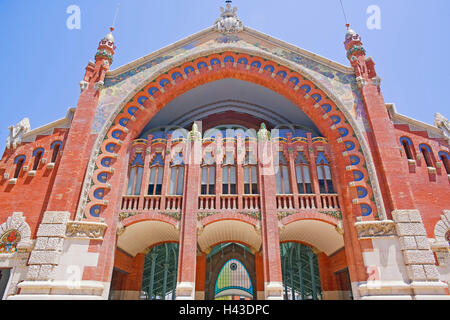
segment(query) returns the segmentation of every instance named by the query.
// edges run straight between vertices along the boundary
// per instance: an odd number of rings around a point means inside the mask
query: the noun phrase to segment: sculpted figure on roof
[[[14,126],[11,126],[7,129],[11,130],[7,139],[7,147],[8,149],[12,148],[15,149],[21,143],[22,137],[25,133],[28,133],[31,129],[30,123],[28,118],[24,118],[24,119]]]
[[[231,1],[227,1],[226,8],[221,7],[221,15],[216,21],[214,25],[215,29],[220,32],[229,34],[236,33],[243,31],[244,27],[242,21],[238,18],[236,13],[238,8],[236,7],[232,8]]]
[[[447,140],[448,141],[450,141],[450,121],[445,117],[439,113],[436,113],[435,116],[435,126],[441,129],[443,133]]]

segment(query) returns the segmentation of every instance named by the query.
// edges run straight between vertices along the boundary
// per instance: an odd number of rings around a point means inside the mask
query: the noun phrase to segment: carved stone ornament
[[[192,130],[189,134],[189,140],[194,142],[196,141],[198,142],[202,140],[202,135],[200,131],[198,129],[198,125],[195,123],[194,122],[192,129]]]
[[[440,129],[441,129],[444,135],[446,140],[450,143],[450,121],[440,113],[436,113],[435,116],[435,118],[434,125]]]
[[[378,87],[380,86],[381,82],[381,78],[377,76],[373,78],[372,79],[373,86],[374,85]]]
[[[363,77],[359,76],[361,77],[357,77],[356,80],[358,87],[361,88],[365,86],[366,85],[366,81]]]
[[[72,238],[90,240],[103,240],[103,236],[107,227],[107,225],[103,223],[97,222],[77,221],[67,222],[66,238]]]
[[[449,234],[450,230],[450,210],[444,210],[443,214],[441,216],[441,220],[437,222],[434,231],[435,238],[437,243],[447,243],[448,245],[448,239],[446,239],[446,235]]]
[[[104,82],[102,81],[100,81],[94,84],[94,88],[97,90],[100,90],[104,88]]]
[[[227,3],[226,8],[220,7],[221,14],[214,24],[214,28],[218,31],[225,34],[234,34],[243,31],[244,27],[242,21],[238,18],[236,13],[238,8],[236,7],[232,8],[231,3]]]
[[[82,81],[81,80],[80,85],[81,92],[83,92],[88,89],[89,85],[90,84],[86,81]]]
[[[383,221],[367,221],[354,223],[357,230],[359,239],[364,239],[384,237],[396,236],[396,232],[395,223],[390,220]]]
[[[269,141],[271,136],[270,132],[266,129],[266,127],[265,123],[262,123],[261,126],[260,130],[257,132],[257,136],[259,141]]]
[[[31,129],[30,123],[28,118],[24,118],[24,119],[20,121],[17,125],[9,127],[10,132],[6,144],[8,149],[12,149],[10,148],[16,149],[18,145],[22,142],[22,138],[24,134],[28,133]]]

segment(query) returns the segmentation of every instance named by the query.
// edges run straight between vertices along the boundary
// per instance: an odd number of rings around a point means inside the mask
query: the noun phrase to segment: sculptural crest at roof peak
[[[214,24],[214,29],[222,33],[228,34],[232,34],[240,32],[244,30],[244,26],[242,22],[238,17],[236,13],[238,8],[236,7],[232,8],[231,1],[227,1],[226,7],[220,7],[221,14]]]

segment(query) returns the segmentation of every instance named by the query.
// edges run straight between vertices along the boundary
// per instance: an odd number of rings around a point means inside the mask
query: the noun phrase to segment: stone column
[[[393,219],[396,224],[396,228],[401,250],[406,264],[406,269],[413,295],[415,300],[432,299],[446,299],[450,300],[450,296],[446,295],[445,291],[448,287],[448,285],[440,281],[440,275],[437,268],[435,258],[432,251],[420,213],[418,210],[397,210],[392,212]]]
[[[69,221],[70,212],[45,212],[42,222],[38,228],[36,244],[28,262],[28,269],[25,282],[19,282],[20,294],[10,297],[11,300],[65,299],[72,300],[80,299],[85,300],[106,298],[107,291],[103,282],[82,280],[84,267],[96,266],[98,261],[98,254],[89,252],[89,246],[90,240],[101,240],[107,226],[102,223],[74,222]]]
[[[26,281],[20,284],[21,291],[21,295],[46,295],[50,294],[51,288],[50,282],[54,279],[54,275],[55,267],[59,264],[59,260],[63,250],[64,240],[66,232],[66,225],[70,217],[70,212],[45,212],[41,223],[37,232],[37,238],[35,247],[30,256],[28,263],[29,266]]]

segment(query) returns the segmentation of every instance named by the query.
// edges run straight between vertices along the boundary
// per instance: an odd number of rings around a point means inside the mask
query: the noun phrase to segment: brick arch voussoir
[[[238,213],[217,213],[219,214],[212,215],[204,218],[200,220],[200,223],[204,226],[210,225],[217,222],[228,221],[230,220],[242,222],[248,224],[252,226],[257,226],[259,220],[253,217],[246,215]]]
[[[345,141],[352,141],[355,145],[355,149],[359,149],[359,143],[355,136],[352,126],[348,125],[345,115],[339,110],[334,102],[320,89],[315,86],[313,82],[294,72],[288,72],[289,70],[272,61],[267,60],[258,68],[250,66],[250,64],[256,59],[245,54],[239,54],[226,52],[221,55],[213,55],[222,61],[221,65],[210,66],[211,59],[202,57],[171,70],[183,70],[187,66],[194,68],[194,72],[190,72],[187,76],[179,79],[175,83],[171,82],[162,87],[159,82],[165,78],[169,78],[171,71],[158,77],[136,94],[130,102],[125,105],[124,109],[126,113],[132,108],[137,108],[132,116],[137,119],[129,122],[129,126],[124,127],[117,122],[123,112],[116,117],[115,125],[108,131],[107,139],[102,143],[103,147],[107,141],[123,140],[113,135],[119,131],[128,136],[126,140],[130,140],[129,135],[135,136],[141,131],[151,118],[171,100],[194,88],[207,83],[227,78],[234,78],[254,83],[260,85],[276,92],[293,102],[310,118],[327,138],[334,152],[342,152],[344,157],[338,157],[339,167],[347,167],[350,163],[347,156],[351,155],[345,151]],[[358,156],[361,160],[357,166],[366,178],[368,174],[364,167],[365,160],[363,154],[358,151]],[[340,180],[352,187],[357,187],[349,174],[340,174]],[[323,112],[317,112],[317,108],[327,103],[332,109],[327,117],[323,118]],[[342,144],[342,138],[337,129],[344,125],[349,132],[349,136]],[[240,57],[246,57],[249,62],[249,67],[237,67],[237,61]],[[296,76],[300,82],[295,86],[286,79]],[[274,76],[280,69],[288,73],[285,78]],[[233,56],[235,63],[223,63],[223,59],[228,56]],[[146,90],[153,86],[159,90],[151,96]],[[323,99],[319,102],[313,99],[310,94],[320,94]],[[336,125],[331,118],[334,115],[340,117],[341,121]],[[300,88],[304,85],[308,85],[312,89],[307,93]],[[375,205],[369,200],[368,204],[374,213],[377,209]],[[263,69],[269,65],[274,67],[273,73]],[[92,206],[91,204],[86,207],[85,212],[87,217]],[[198,69],[199,62],[203,62],[208,66]],[[141,104],[138,100],[143,97],[147,99]],[[95,177],[92,177],[94,184],[91,188],[96,188]]]
[[[311,220],[323,222],[329,224],[333,226],[338,226],[340,221],[336,218],[326,214],[319,212],[311,212],[309,213],[296,213],[292,215],[285,217],[281,219],[281,223],[285,226],[287,226],[295,222],[307,220]]]
[[[155,213],[149,212],[151,213],[144,213],[136,215],[123,219],[121,223],[125,228],[138,223],[149,221],[162,222],[166,223],[172,227],[177,228],[179,221],[176,219],[167,215],[159,213]]]

